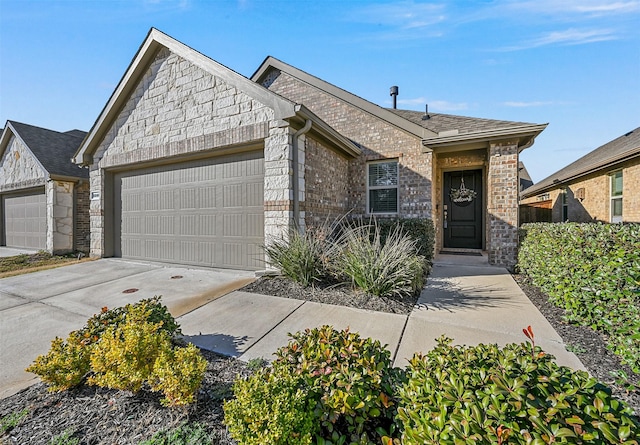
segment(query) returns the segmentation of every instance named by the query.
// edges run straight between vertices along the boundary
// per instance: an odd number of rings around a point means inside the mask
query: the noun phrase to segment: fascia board
[[[5,127],[5,131],[3,132],[1,149],[0,150],[0,161],[4,155],[7,146],[10,139],[10,135],[6,140],[5,144],[5,133],[7,132],[7,128],[10,128],[11,132],[27,149],[41,170],[44,174],[45,178],[50,179],[50,174],[30,148],[11,124],[10,121],[7,121],[7,125]]]
[[[434,132],[411,122],[367,100],[353,94],[277,59],[270,56],[269,55],[255,73],[251,76],[251,80],[257,83],[264,74],[272,67],[291,75],[306,83],[324,91],[329,94],[362,110],[412,135],[423,139],[430,136],[437,135]]]
[[[204,70],[224,80],[257,100],[274,109],[277,119],[284,119],[295,115],[295,103],[279,96],[258,84],[211,59],[156,29],[152,28],[147,37],[139,49],[97,120],[73,158],[73,162],[83,165],[91,164],[91,156],[95,150],[97,145],[128,100],[132,92],[158,51],[164,46],[174,53]]]
[[[577,171],[567,176],[554,178],[552,184],[543,185],[538,188],[535,184],[522,192],[522,198],[527,198],[543,192],[551,190],[563,185],[576,179],[589,175],[598,171],[610,168],[615,169],[616,164],[622,163],[640,155],[640,147],[637,148],[617,156],[592,165],[588,168]],[[548,178],[551,178],[555,175],[552,175]]]
[[[545,129],[548,124],[542,124],[538,125],[531,125],[501,129],[478,132],[464,134],[430,138],[423,139],[423,146],[430,149],[435,149],[441,147],[445,147],[462,143],[477,142],[488,142],[512,138],[516,138],[520,139],[528,137],[533,139]]]
[[[297,105],[296,108],[300,117],[305,120],[310,119],[313,124],[312,131],[316,131],[323,137],[338,147],[344,153],[355,158],[361,155],[362,151],[357,145],[331,127],[308,109],[302,105]]]

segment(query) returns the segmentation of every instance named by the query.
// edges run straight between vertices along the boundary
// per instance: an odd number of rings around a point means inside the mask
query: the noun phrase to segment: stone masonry
[[[165,48],[159,51],[95,153],[90,171],[91,190],[101,194],[90,203],[91,227],[91,256],[105,256],[106,252],[105,214],[108,180],[111,168],[138,165],[148,162],[200,154],[213,155],[222,148],[264,143],[265,173],[265,237],[275,236],[291,224],[291,135],[293,131],[286,122],[274,119],[274,111],[238,89]]]
[[[9,142],[2,159],[0,161],[0,192],[16,190],[45,185],[47,178],[47,173],[36,159],[22,142],[13,135]]]
[[[74,227],[74,185],[72,182],[60,181],[49,181],[46,186],[47,206],[47,251],[57,254],[72,252],[74,249],[74,235],[73,231]]]

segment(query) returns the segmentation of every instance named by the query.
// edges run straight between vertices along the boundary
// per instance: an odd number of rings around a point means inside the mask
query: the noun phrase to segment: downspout
[[[299,176],[299,168],[298,161],[299,157],[298,148],[298,138],[306,133],[311,129],[312,123],[311,119],[307,119],[304,126],[293,135],[293,201],[293,217],[297,230],[301,231],[300,216]]]

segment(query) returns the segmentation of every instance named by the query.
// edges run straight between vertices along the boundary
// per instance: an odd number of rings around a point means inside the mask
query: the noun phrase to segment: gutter
[[[422,143],[425,148],[432,149],[467,142],[481,142],[500,139],[505,139],[515,137],[519,138],[528,137],[532,138],[520,148],[522,149],[526,148],[532,144],[534,138],[546,128],[548,124],[542,124],[538,125],[529,125],[493,130],[463,134],[450,134],[444,132],[443,136],[423,139]]]
[[[293,147],[293,190],[293,217],[297,230],[301,231],[300,216],[299,175],[299,155],[298,151],[299,147],[298,143],[298,139],[305,134],[311,129],[312,125],[311,119],[306,119],[305,125],[295,133],[294,132],[292,145]]]

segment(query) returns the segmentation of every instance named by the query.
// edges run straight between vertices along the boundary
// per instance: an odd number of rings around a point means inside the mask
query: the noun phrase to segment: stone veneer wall
[[[514,267],[517,262],[518,240],[518,196],[519,190],[518,167],[519,155],[517,141],[506,141],[498,143],[491,143],[489,149],[487,180],[487,223],[488,227],[487,248],[490,264],[501,265],[510,269]]]
[[[366,161],[389,158],[397,158],[399,162],[399,173],[400,215],[404,217],[432,218],[431,196],[432,158],[431,153],[423,153],[420,139],[401,130],[358,108],[351,105],[284,72],[274,72],[267,76],[264,86],[277,93],[297,103],[302,103],[341,134],[356,142],[361,148],[364,155],[349,161],[348,188],[348,206],[354,216],[366,214]]]
[[[0,161],[0,192],[14,190],[45,185],[47,178],[47,173],[25,145],[16,137],[12,136]]]
[[[90,205],[90,187],[88,181],[82,181],[75,185],[75,225],[74,230],[75,250],[78,251],[88,253],[90,249],[90,215],[89,211]]]
[[[304,154],[305,159],[304,166],[305,167],[303,184],[305,192],[302,201],[301,207],[305,212],[305,221],[307,226],[320,225],[326,221],[343,215],[349,210],[348,195],[349,179],[349,160],[345,157],[328,148],[319,142],[307,137]]]
[[[214,154],[218,148],[264,143],[265,171],[265,237],[275,236],[290,224],[291,176],[291,131],[287,122],[275,120],[273,110],[229,84],[166,49],[162,49],[158,53],[97,150],[90,171],[91,191],[101,191],[100,198],[90,202],[91,236],[91,256],[105,256],[105,208],[109,194],[106,169],[118,166],[130,165],[198,153]]]
[[[55,254],[66,253],[70,252],[74,250],[74,183],[70,182],[54,180],[47,182],[46,189],[47,211],[47,235],[46,239],[48,251]]]

